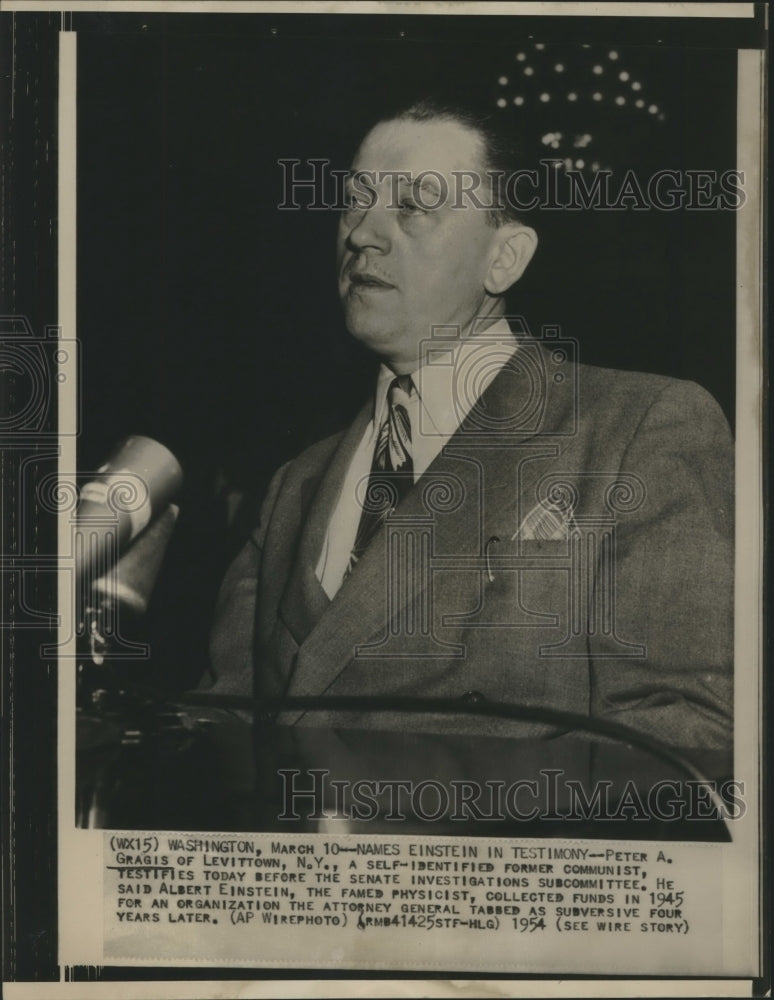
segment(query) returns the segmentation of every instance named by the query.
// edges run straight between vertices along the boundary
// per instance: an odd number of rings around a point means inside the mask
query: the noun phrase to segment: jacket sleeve
[[[689,382],[671,382],[648,408],[631,439],[622,459],[621,472],[640,479],[644,494],[640,507],[617,518],[613,560],[613,587],[615,635],[644,646],[644,658],[620,657],[610,635],[591,637],[591,712],[649,733],[675,746],[724,749],[732,744],[733,694],[734,450],[731,434],[719,406],[703,389]]]
[[[264,539],[288,468],[289,463],[280,468],[272,479],[261,509],[259,523],[227,570],[217,599],[210,639],[210,661],[213,684],[207,689],[213,693],[252,696],[254,691],[253,642],[256,608],[257,582]]]

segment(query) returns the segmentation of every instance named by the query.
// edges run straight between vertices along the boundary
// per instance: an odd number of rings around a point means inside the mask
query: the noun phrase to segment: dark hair
[[[483,167],[489,176],[492,186],[492,208],[488,210],[491,224],[498,226],[520,219],[514,207],[506,196],[505,190],[508,177],[513,175],[523,161],[522,152],[517,136],[507,129],[498,116],[461,104],[443,102],[431,97],[426,97],[384,116],[380,122],[403,120],[419,122],[446,121],[454,122],[476,133],[482,142],[484,159]]]

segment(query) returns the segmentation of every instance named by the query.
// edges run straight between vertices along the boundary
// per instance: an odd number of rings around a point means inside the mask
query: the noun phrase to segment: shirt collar
[[[505,317],[500,317],[483,331],[464,338],[438,338],[438,346],[429,347],[425,362],[411,374],[422,410],[429,420],[433,432],[448,437],[457,429],[464,418],[517,348],[518,344]],[[374,427],[379,429],[385,417],[386,399],[389,387],[396,374],[383,363],[378,373],[374,403]],[[482,354],[495,355],[498,363],[481,365]],[[470,396],[459,391],[470,388]],[[476,367],[482,373],[476,378]]]

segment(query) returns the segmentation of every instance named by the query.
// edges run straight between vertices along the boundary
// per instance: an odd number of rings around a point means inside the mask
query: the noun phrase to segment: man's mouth
[[[365,272],[350,273],[349,278],[351,285],[357,288],[368,289],[393,289],[395,286],[372,274]]]

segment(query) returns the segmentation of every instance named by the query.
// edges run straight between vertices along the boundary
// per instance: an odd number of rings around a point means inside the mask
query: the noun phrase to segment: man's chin
[[[390,331],[385,329],[377,324],[368,324],[361,322],[355,323],[347,322],[347,329],[351,336],[370,349],[377,351],[394,340],[394,336],[391,336]]]
[[[347,314],[346,319],[346,327],[351,336],[362,344],[368,349],[381,356],[392,353],[390,348],[395,346],[400,339],[398,331],[383,322],[379,322],[376,317],[366,317],[361,314],[354,316]]]
[[[388,312],[373,305],[356,301],[350,298],[345,298],[343,302],[345,323],[348,330],[352,336],[359,340],[379,339],[390,336],[394,323]]]

